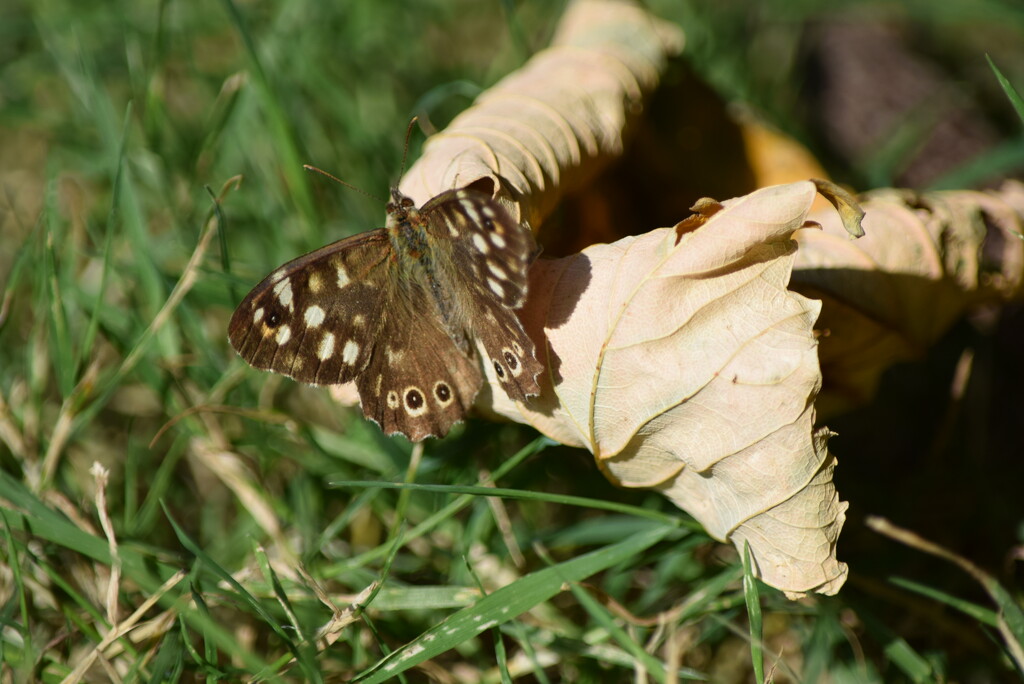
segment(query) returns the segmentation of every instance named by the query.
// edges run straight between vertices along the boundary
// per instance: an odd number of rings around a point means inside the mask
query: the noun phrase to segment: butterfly
[[[497,382],[510,399],[521,402],[540,393],[537,377],[543,370],[534,345],[514,312],[525,303],[528,269],[535,252],[532,236],[489,196],[469,189],[446,190],[417,209],[412,199],[392,187],[384,227],[346,238],[284,264],[259,283],[238,306],[229,324],[229,341],[245,361],[257,368],[281,373],[308,384],[326,385],[355,382],[364,415],[390,434],[400,433],[413,441],[444,434],[467,413],[484,381],[480,363],[490,364]]]

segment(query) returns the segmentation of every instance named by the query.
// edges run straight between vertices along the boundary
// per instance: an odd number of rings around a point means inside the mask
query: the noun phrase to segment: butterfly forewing
[[[387,434],[402,433],[415,442],[429,436],[442,436],[467,413],[483,379],[478,365],[464,354],[440,326],[419,283],[397,275],[389,241],[383,231],[377,230],[338,242],[283,265],[260,283],[237,308],[229,327],[229,338],[240,355],[254,367],[282,373],[302,382],[314,384],[338,384],[355,379],[364,415],[378,423]],[[429,306],[414,310],[418,302]]]
[[[451,261],[457,274],[451,286],[459,300],[468,303],[468,317],[472,336],[482,344],[485,352],[483,361],[494,370],[496,378],[510,398],[520,402],[541,392],[535,377],[544,369],[536,358],[534,345],[514,312],[525,303],[528,276],[526,272],[536,250],[532,235],[515,222],[503,207],[486,195],[467,190],[457,190],[440,195],[423,206],[421,212],[428,220],[432,232],[450,237]]]
[[[340,384],[354,379],[368,364],[373,340],[378,337],[380,310],[385,300],[380,294],[387,288],[392,265],[388,240],[381,230],[375,230],[334,243],[279,267],[252,290],[235,311],[229,326],[229,340],[241,356],[254,367],[281,373],[310,384]]]
[[[504,306],[516,309],[524,304],[527,285],[527,272],[535,247],[531,234],[514,221],[502,206],[485,194],[463,189],[443,193],[425,204],[420,211],[427,218],[429,229],[441,239],[447,238],[454,267],[461,276],[458,281],[474,287],[487,297],[494,298]]]

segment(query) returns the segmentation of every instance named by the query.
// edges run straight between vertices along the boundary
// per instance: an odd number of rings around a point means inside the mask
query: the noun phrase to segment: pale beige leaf
[[[796,247],[790,236],[803,225],[816,189],[808,182],[766,189],[724,204],[705,224],[680,236],[676,229],[662,229],[612,244],[595,246],[571,258],[537,263],[531,274],[531,299],[521,318],[536,340],[545,340],[549,373],[542,396],[524,406],[495,394],[493,407],[499,413],[531,424],[556,440],[590,449],[609,477],[626,487],[656,487],[698,519],[716,539],[748,542],[763,580],[794,595],[809,591],[834,593],[843,583],[847,568],[834,558],[835,543],[845,516],[830,479],[833,462],[825,446],[825,432],[815,430],[813,400],[820,385],[814,325],[820,305],[786,289]]]
[[[562,195],[595,175],[607,161],[622,153],[624,130],[629,118],[642,111],[642,97],[656,87],[668,56],[682,49],[682,36],[677,27],[652,16],[634,3],[611,0],[588,0],[570,4],[549,47],[535,55],[523,66],[486,91],[445,129],[427,140],[422,157],[408,170],[400,187],[420,204],[447,189],[473,185],[504,201],[525,226],[538,226]]]
[[[896,361],[917,357],[971,307],[1020,299],[1024,279],[1024,185],[1013,180],[994,192],[953,191],[920,194],[897,190],[880,190],[863,195],[865,238],[850,241],[833,211],[811,216],[824,229],[800,231],[796,237],[801,245],[794,268],[794,289],[825,301],[819,328],[824,331],[820,354],[826,382],[818,409],[830,414],[867,401],[873,395],[882,372]]]
[[[536,262],[531,272],[530,299],[521,315],[549,372],[543,394],[527,405],[513,404],[490,377],[476,400],[477,408],[531,424],[561,442],[591,449],[604,473],[626,487],[656,487],[702,522],[715,537],[741,545],[748,541],[761,578],[793,596],[810,590],[834,594],[845,580],[846,567],[835,559],[835,543],[844,520],[845,504],[839,502],[830,478],[834,463],[825,446],[827,432],[814,428],[813,398],[820,384],[813,327],[819,305],[786,289],[795,249],[791,234],[802,225],[816,190],[810,182],[768,189],[722,204],[709,200],[698,202],[699,218],[590,250],[566,259]],[[401,188],[420,203],[449,188],[474,186],[503,200],[528,228],[537,226],[565,192],[589,180],[606,161],[620,154],[628,122],[642,111],[643,97],[655,87],[669,55],[681,47],[681,34],[631,2],[583,0],[570,4],[552,46],[482,95],[474,105],[426,143],[424,154],[404,178]]]

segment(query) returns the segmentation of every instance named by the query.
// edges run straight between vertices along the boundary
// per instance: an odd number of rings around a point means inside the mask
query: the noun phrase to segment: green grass
[[[398,179],[405,127],[414,113],[440,128],[480,92],[546,44],[561,8],[544,2],[316,3],[79,3],[51,0],[0,6],[0,587],[0,681],[57,681],[88,664],[84,681],[226,681],[380,681],[399,674],[406,681],[633,681],[639,671],[651,680],[776,681],[924,681],[1010,678],[1015,670],[1003,645],[1020,639],[1018,586],[997,584],[1001,610],[972,585],[924,571],[896,582],[854,552],[852,581],[839,597],[793,603],[751,578],[738,554],[714,541],[654,492],[616,490],[601,477],[588,454],[552,444],[527,428],[473,421],[416,450],[315,390],[248,369],[226,344],[227,319],[248,288],[285,259],[382,222],[381,204],[302,170],[312,163],[377,196]],[[799,127],[786,113],[797,97],[774,75],[743,69],[743,57],[726,41],[744,12],[699,13],[685,4],[654,3],[688,28],[694,68],[726,95],[744,97],[786,130]],[[760,20],[784,37],[825,5],[799,3],[801,13]],[[935,637],[920,625],[942,605],[954,608]],[[1024,33],[1024,13],[998,8],[1004,31]],[[993,55],[1008,83],[1021,90],[1021,70]],[[875,541],[870,553],[895,558],[893,545]],[[976,178],[1004,164],[994,153]]]

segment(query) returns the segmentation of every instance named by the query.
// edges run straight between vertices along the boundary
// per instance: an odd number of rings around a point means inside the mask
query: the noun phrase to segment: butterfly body
[[[429,262],[429,248],[428,225],[411,199],[401,194],[397,189],[392,188],[392,200],[386,207],[387,219],[385,229],[394,254],[400,265],[408,269],[416,265],[428,266],[422,263],[425,256]]]
[[[390,242],[398,278],[408,284],[399,293],[410,295],[409,307],[414,308],[417,302],[424,304],[425,294],[436,304],[438,317],[445,322],[453,341],[462,346],[462,342],[458,337],[458,332],[466,327],[453,298],[452,274],[444,273],[443,264],[434,256],[440,247],[432,248],[428,222],[416,207],[413,201],[393,187],[391,201],[386,207],[387,221],[384,229]]]
[[[533,346],[514,313],[525,301],[527,269],[533,252],[531,237],[498,204],[485,195],[467,190],[443,192],[420,208],[398,190],[392,189],[385,227],[347,238],[287,263],[269,275],[240,303],[229,326],[229,338],[240,355],[254,367],[275,371],[312,384],[335,384],[355,381],[365,416],[377,422],[388,434],[401,433],[415,441],[428,436],[441,436],[468,411],[483,381],[480,362],[489,363],[508,397],[520,401],[540,392],[536,377],[542,369]]]

